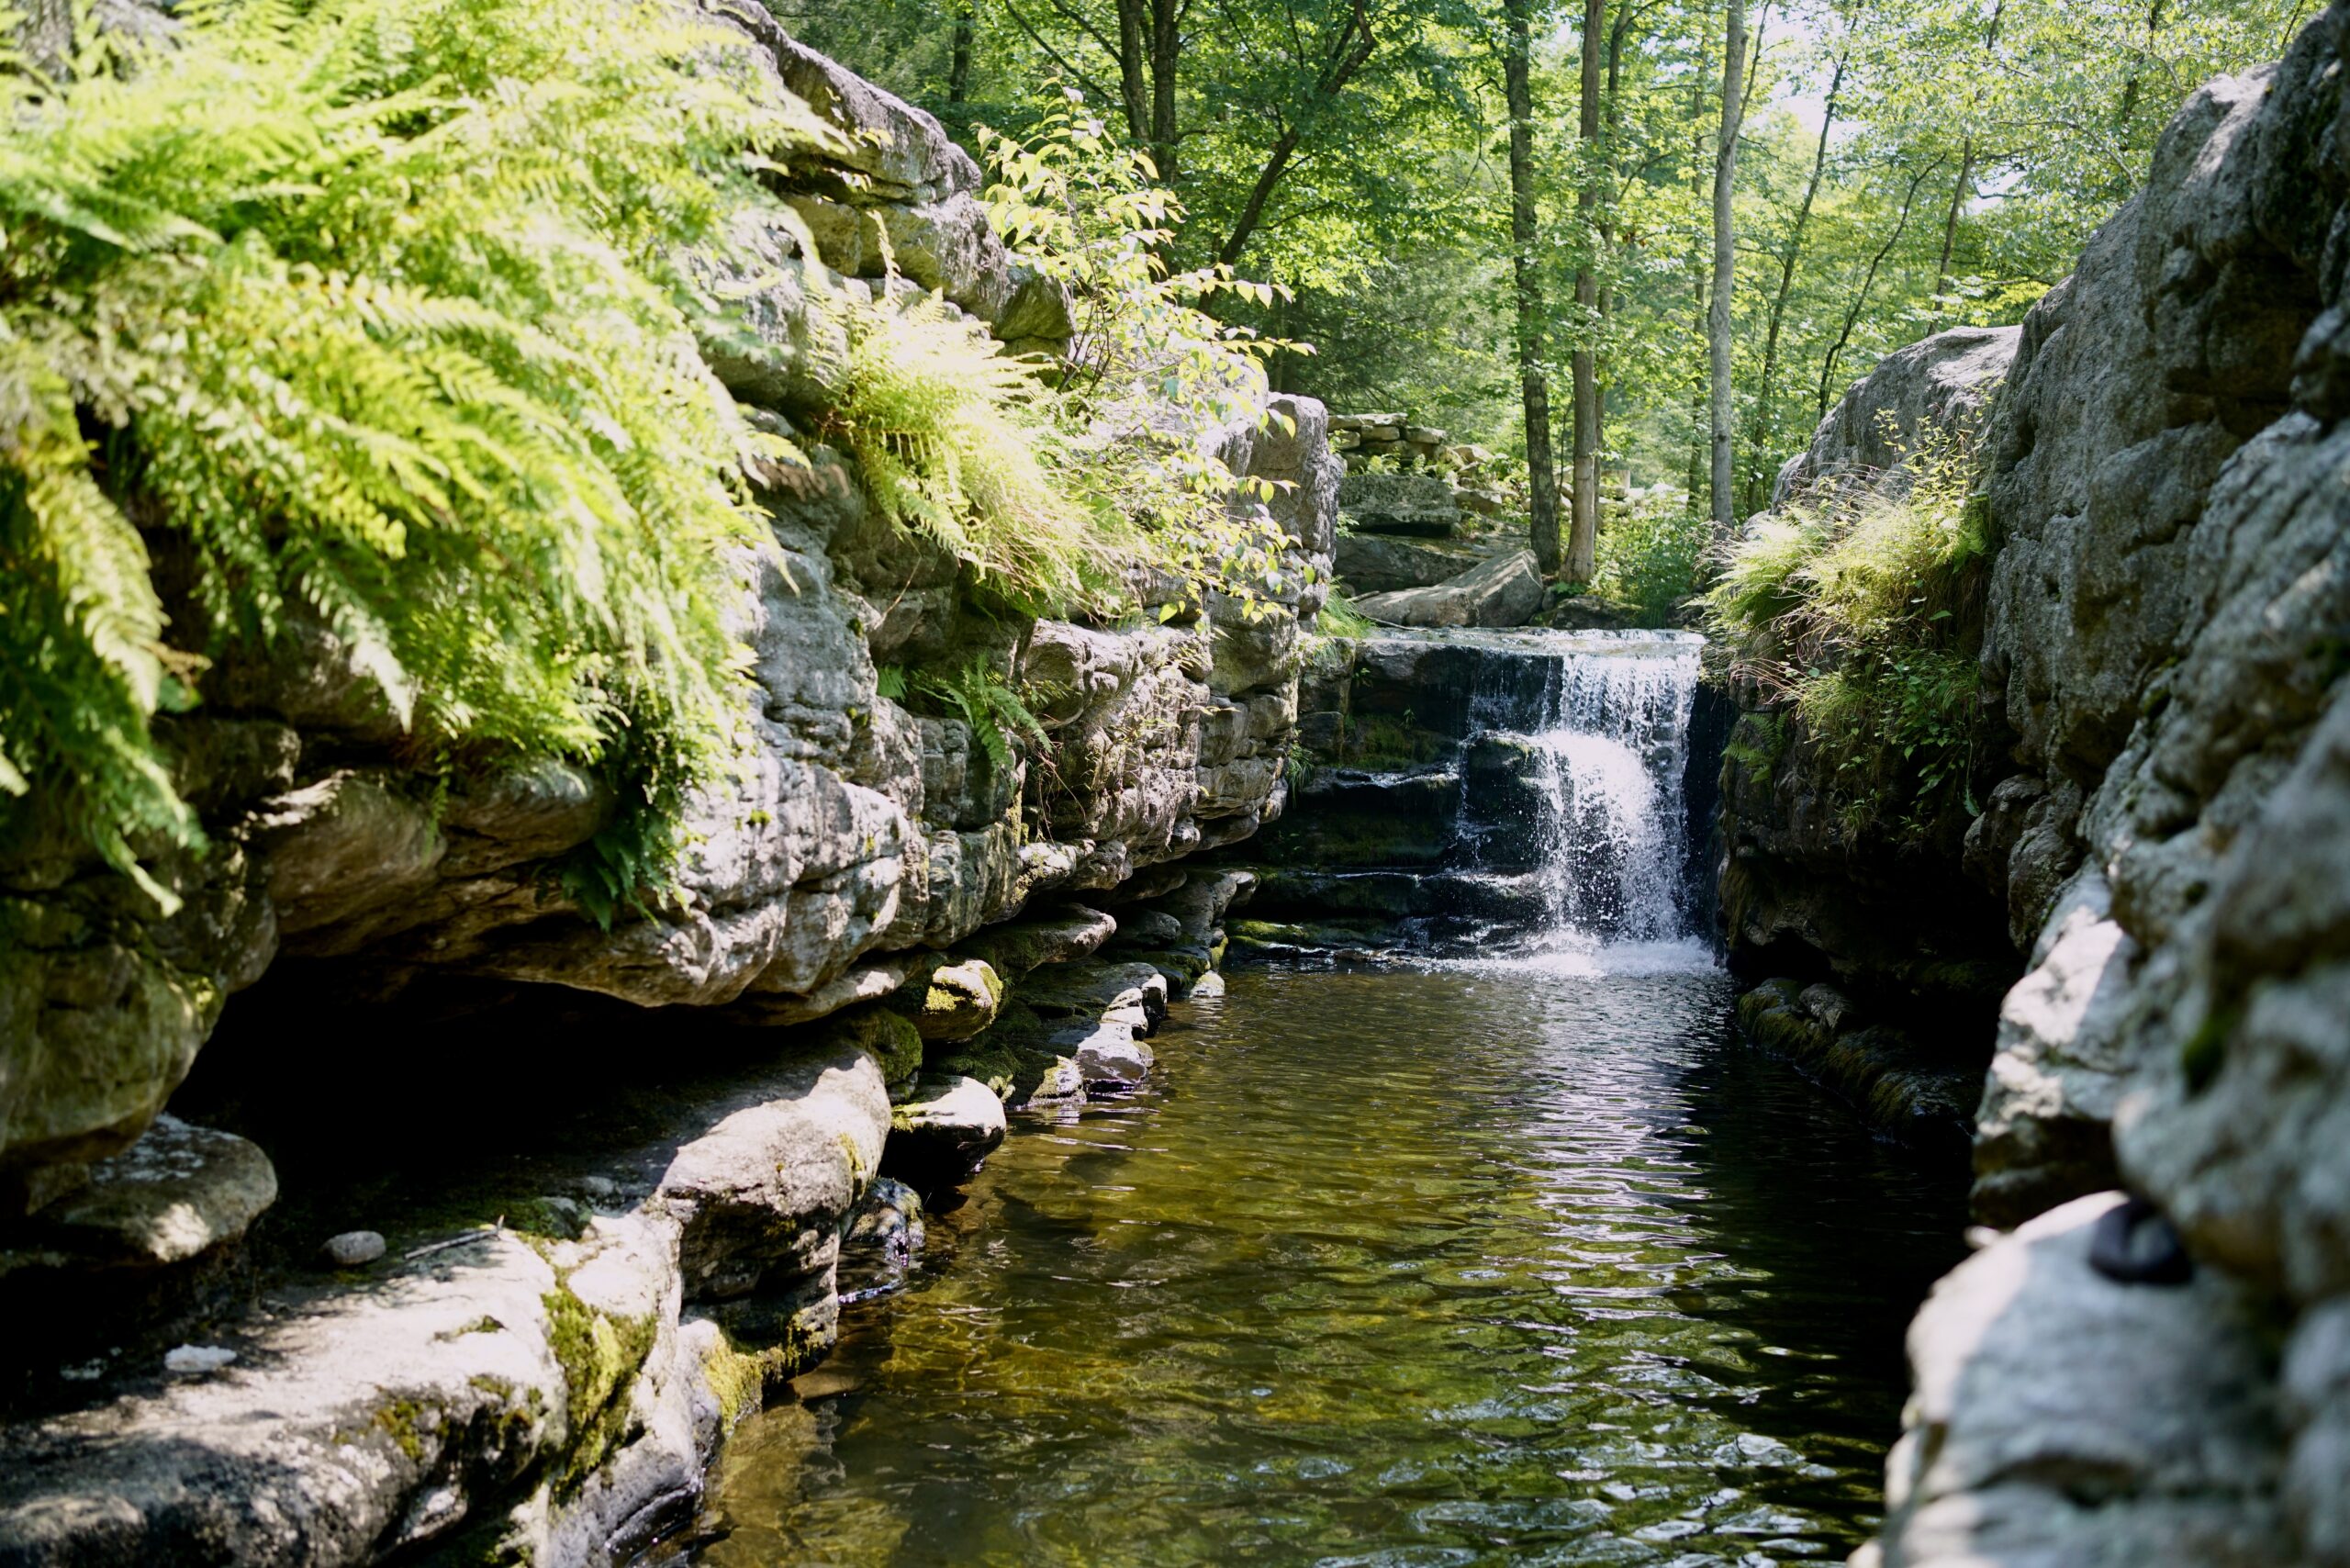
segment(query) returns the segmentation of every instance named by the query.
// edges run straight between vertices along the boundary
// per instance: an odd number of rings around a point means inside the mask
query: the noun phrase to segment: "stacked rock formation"
[[[1832,463],[1859,463],[1880,409],[1911,420],[1983,423],[1984,499],[1998,551],[1981,626],[1986,709],[1975,817],[1898,868],[1833,837],[1816,807],[1826,794],[1797,737],[1768,778],[1733,760],[1725,779],[1733,943],[1755,965],[1807,967],[1883,998],[2020,972],[1978,1028],[1987,1070],[1973,1130],[1978,1217],[2004,1233],[1941,1285],[1909,1336],[1917,1388],[1889,1472],[1887,1524],[1864,1560],[1889,1565],[2122,1561],[2232,1563],[2350,1562],[2350,686],[2341,651],[2350,619],[2350,7],[2336,4],[2303,29],[2278,67],[2203,87],[2165,130],[2143,192],[2105,226],[2018,332],[1946,334],[1893,358],[1849,395],[1790,480]]]
[[[844,1237],[906,1233],[901,1189],[872,1185],[884,1167],[928,1181],[962,1172],[1002,1135],[1004,1103],[1119,1090],[1150,1066],[1142,1037],[1222,953],[1221,917],[1248,879],[1180,864],[1278,815],[1296,706],[1300,637],[1327,592],[1339,474],[1317,403],[1268,397],[1263,417],[1192,433],[1287,541],[1270,613],[1218,599],[1136,630],[999,620],[972,604],[960,564],[875,514],[849,462],[802,436],[812,464],[764,476],[778,552],[745,566],[735,621],[751,655],[740,766],[690,806],[682,902],[599,924],[559,892],[548,868],[610,817],[609,786],[554,762],[459,776],[443,793],[408,770],[397,730],[323,627],[207,673],[199,710],[167,723],[182,791],[200,808],[212,848],[159,868],[182,906],[166,917],[107,869],[60,844],[0,865],[0,1298],[20,1325],[2,1394],[24,1418],[0,1430],[0,1560],[346,1563],[445,1548],[563,1564],[624,1561],[674,1517],[730,1422],[831,1343]],[[979,204],[979,173],[930,118],[793,42],[760,7],[720,1],[718,13],[758,42],[781,80],[846,132],[836,161],[787,177],[814,248],[783,226],[750,239],[770,264],[730,286],[742,328],[705,353],[755,418],[818,430],[841,359],[826,298],[889,288],[889,268],[986,324],[1013,351],[1050,353],[1069,331],[1067,298],[1012,264]],[[962,669],[979,655],[1038,694],[1058,775],[1046,791],[955,717],[915,712],[882,690],[881,666]],[[391,1195],[349,1215],[334,1173],[346,1150],[389,1149]],[[192,1095],[251,1137],[166,1113]]]

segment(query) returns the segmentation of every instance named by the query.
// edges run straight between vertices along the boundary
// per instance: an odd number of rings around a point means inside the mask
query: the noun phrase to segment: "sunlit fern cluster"
[[[728,34],[666,6],[565,0],[190,0],[166,44],[141,45],[80,28],[76,57],[52,81],[17,57],[0,74],[0,827],[75,834],[165,902],[140,859],[202,838],[149,735],[153,714],[201,700],[207,655],[271,641],[297,618],[329,629],[350,666],[406,724],[414,757],[554,754],[605,771],[622,809],[566,879],[606,915],[666,865],[682,794],[724,755],[735,649],[719,613],[728,552],[765,540],[744,471],[778,444],[750,431],[695,353],[691,315],[724,303],[697,297],[681,253],[722,246],[730,215],[760,196],[755,172],[826,134]],[[172,619],[151,577],[151,547],[185,553],[193,600]]]

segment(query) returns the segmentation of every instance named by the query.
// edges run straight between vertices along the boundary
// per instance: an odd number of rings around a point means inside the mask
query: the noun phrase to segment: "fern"
[[[1026,364],[1003,354],[980,325],[958,315],[934,295],[853,308],[847,319],[851,346],[845,397],[825,428],[852,453],[876,506],[891,520],[953,554],[998,596],[1028,613],[1049,614],[1100,609],[1114,596],[1136,554],[1116,513],[1091,513],[1073,503],[1049,463],[1059,438],[1053,423],[1053,396]]]
[[[755,172],[829,135],[733,35],[661,5],[576,0],[190,0],[170,47],[84,38],[65,86],[0,58],[0,828],[61,823],[171,904],[139,862],[162,846],[197,846],[201,830],[159,762],[147,725],[161,707],[202,693],[204,655],[278,638],[296,619],[323,625],[427,756],[552,753],[605,770],[624,806],[568,882],[599,917],[663,881],[683,800],[726,754],[732,683],[744,659],[720,615],[731,553],[767,546],[744,472],[789,450],[749,429],[694,352],[694,326],[713,312],[682,258],[724,249],[733,217],[765,197]],[[192,614],[168,620],[129,510],[175,539],[192,565]]]
[[[965,667],[947,678],[920,673],[911,678],[911,687],[960,714],[985,755],[997,768],[1010,767],[1015,759],[1015,747],[1023,743],[1040,747],[1048,743],[1048,733],[1038,716],[983,656],[975,655]]]

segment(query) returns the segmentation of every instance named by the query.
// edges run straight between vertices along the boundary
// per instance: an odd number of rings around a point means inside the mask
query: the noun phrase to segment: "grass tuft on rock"
[[[1856,834],[1881,823],[1900,835],[1917,835],[1953,806],[1975,814],[1970,785],[1979,719],[1979,634],[1991,548],[1985,506],[1973,488],[1973,454],[1961,442],[1946,441],[1913,454],[1893,485],[1879,478],[1829,488],[1757,522],[1734,544],[1705,604],[1709,633],[1731,651],[1733,674],[1752,681],[1771,707],[1741,724],[1732,755],[1750,767],[1767,772],[1793,743],[1782,728],[1790,713],[1831,767],[1849,831]]]

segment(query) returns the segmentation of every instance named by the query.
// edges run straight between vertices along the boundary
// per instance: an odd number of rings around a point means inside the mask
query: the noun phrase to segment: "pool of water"
[[[1461,968],[1238,971],[1225,1000],[1178,1008],[1156,1041],[1161,1074],[1148,1091],[1058,1125],[1021,1124],[953,1210],[932,1215],[927,1258],[905,1291],[849,1308],[838,1353],[730,1443],[696,1529],[661,1556],[699,1564],[1207,1564],[1762,1563],[1839,1559],[1865,1537],[1878,1511],[1883,1452],[1898,1428],[1902,1327],[1930,1280],[1957,1260],[1965,1173],[1924,1171],[1730,1033],[1727,978],[1669,952],[1624,974],[1591,962]]]

